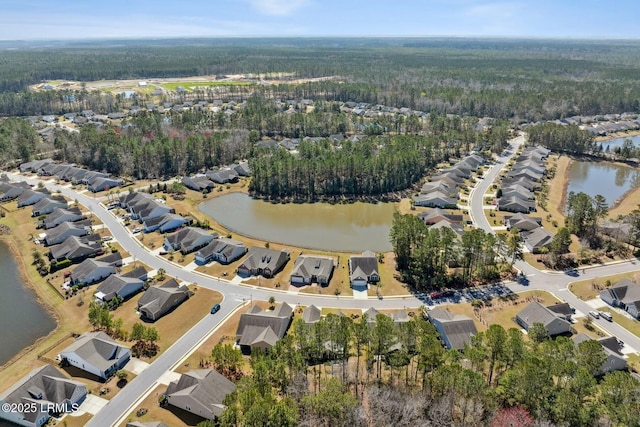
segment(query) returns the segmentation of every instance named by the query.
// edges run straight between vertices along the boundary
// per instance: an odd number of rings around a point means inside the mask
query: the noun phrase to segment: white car
[[[138,227],[138,228],[133,229],[132,233],[135,234],[140,233],[143,229]]]

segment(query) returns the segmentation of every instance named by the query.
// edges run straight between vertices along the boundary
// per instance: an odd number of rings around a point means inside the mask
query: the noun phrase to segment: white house
[[[130,349],[120,345],[103,332],[90,332],[82,335],[73,343],[61,352],[60,356],[63,362],[101,378],[106,379],[113,375],[116,371],[123,368],[131,357]]]

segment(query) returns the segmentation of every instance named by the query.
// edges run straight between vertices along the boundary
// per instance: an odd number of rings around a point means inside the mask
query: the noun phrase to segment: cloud
[[[249,0],[251,5],[262,14],[273,16],[285,16],[290,15],[301,8],[309,4],[310,0]]]

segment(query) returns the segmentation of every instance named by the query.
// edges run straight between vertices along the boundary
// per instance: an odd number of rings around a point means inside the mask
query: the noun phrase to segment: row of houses
[[[245,177],[250,176],[250,170],[247,160],[234,165],[213,170],[208,170],[203,174],[199,174],[182,178],[182,183],[188,188],[200,192],[209,192],[214,188],[215,184],[225,184],[238,182],[240,176]]]
[[[483,165],[485,162],[483,158],[475,153],[464,158],[452,166],[441,170],[437,175],[431,176],[429,182],[424,184],[419,194],[413,198],[414,205],[419,206],[446,209],[444,208],[457,208],[459,190],[465,185],[465,181],[472,178],[473,173],[477,171],[479,166]]]
[[[123,180],[111,177],[106,173],[93,171],[78,167],[72,164],[61,163],[57,163],[50,159],[43,159],[23,163],[19,166],[20,172],[24,173],[29,172],[35,173],[41,176],[48,176],[55,177],[64,181],[79,184],[84,184],[88,186],[89,191],[96,192],[105,191],[119,186],[123,184]]]
[[[525,148],[515,162],[512,168],[502,180],[501,191],[501,196],[498,200],[498,210],[518,213],[527,213],[535,211],[534,193],[534,189],[539,186],[545,172],[545,161],[549,154],[549,150],[539,146]]]
[[[520,233],[521,238],[526,249],[532,253],[540,253],[544,247],[548,248],[555,235],[542,227],[542,218],[538,217],[534,217],[520,213],[512,215],[505,215],[503,218],[503,224],[508,230],[517,229]]]

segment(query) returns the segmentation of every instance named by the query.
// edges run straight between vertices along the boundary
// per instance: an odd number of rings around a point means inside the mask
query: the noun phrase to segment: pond
[[[246,236],[262,240],[282,243],[300,247],[331,251],[358,252],[368,250],[383,252],[392,250],[389,236],[394,210],[394,203],[366,203],[358,202],[350,204],[311,203],[301,204],[276,204],[254,199],[244,193],[232,193],[203,202],[199,207],[200,210],[231,231]]]
[[[3,327],[2,340],[2,346],[0,346],[0,365],[4,364],[23,349],[32,344],[38,339],[50,333],[56,326],[55,321],[43,306],[39,304],[34,291],[25,285],[18,271],[17,261],[13,257],[11,252],[4,242],[0,241],[0,275],[3,279],[0,283],[0,287],[2,291],[2,298],[0,298],[0,323]]]
[[[618,199],[631,189],[640,186],[640,170],[625,165],[606,162],[573,161],[569,170],[569,178],[567,194],[572,191],[576,193],[583,192],[592,197],[598,194],[605,196],[608,206],[612,206]]]
[[[623,137],[601,142],[603,151],[606,151],[608,146],[610,151],[613,151],[615,147],[621,147],[625,139],[630,139],[636,147],[640,146],[640,135],[635,136]]]

